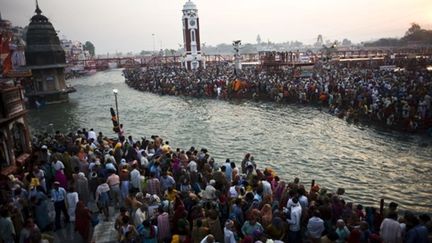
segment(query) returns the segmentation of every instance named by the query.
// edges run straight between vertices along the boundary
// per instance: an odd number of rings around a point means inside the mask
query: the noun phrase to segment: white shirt
[[[133,187],[138,188],[140,188],[140,173],[137,169],[133,169],[130,174],[131,178],[131,182],[133,186]]]
[[[139,225],[140,224],[145,220],[147,219],[147,213],[146,211],[142,211],[141,208],[138,208],[135,213],[134,216],[134,221],[135,225]]]
[[[142,156],[140,160],[141,167],[142,166],[146,168],[148,167],[149,162],[147,158],[143,156]]]
[[[402,230],[400,225],[398,221],[389,218],[385,218],[382,223],[380,227],[380,235],[384,243],[397,243],[402,242]]]
[[[236,243],[235,236],[234,238],[234,233],[230,230],[225,227],[224,230],[224,243]]]
[[[291,219],[287,219],[287,221],[290,225],[289,227],[290,231],[296,232],[300,230],[300,223],[302,211],[302,209],[299,203],[296,204],[298,205],[291,207]]]
[[[93,137],[95,144],[97,141],[97,136],[95,132],[93,131],[89,131],[88,134],[88,140],[92,139]]]
[[[236,198],[238,197],[238,193],[236,189],[236,186],[231,186],[229,190],[229,197],[232,198]]]
[[[109,185],[106,183],[102,183],[104,184],[101,184],[97,187],[96,192],[96,201],[97,203],[99,199],[99,195],[104,192],[109,192],[110,190]]]
[[[321,235],[324,230],[324,222],[321,218],[317,217],[311,217],[308,222],[307,227],[308,232],[310,237],[314,239],[318,239],[321,238]]]
[[[189,170],[192,172],[197,172],[197,163],[194,161],[190,161],[188,165]]]
[[[271,197],[272,193],[271,184],[267,181],[265,180],[260,181],[262,182],[263,188],[263,197],[267,196],[265,195],[270,195]]]
[[[54,189],[52,189],[51,196],[52,201],[57,202],[59,202],[65,200],[66,194],[66,192],[64,188],[60,187],[59,186],[58,190]]]
[[[306,196],[302,195],[299,197],[299,202],[303,209],[304,208],[308,208],[308,198]]]

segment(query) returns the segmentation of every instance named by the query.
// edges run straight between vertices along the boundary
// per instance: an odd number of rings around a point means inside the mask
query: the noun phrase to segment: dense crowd
[[[432,128],[432,71],[426,69],[426,65],[432,64],[432,59],[421,59],[417,61],[397,61],[398,66],[403,68],[392,69],[380,69],[379,65],[348,65],[341,63],[335,63],[327,64],[319,63],[306,75],[302,75],[302,71],[298,69],[264,69],[257,66],[247,66],[235,73],[233,67],[223,64],[211,65],[206,68],[191,72],[179,67],[171,66],[149,67],[144,70],[136,69],[128,69],[123,72],[128,85],[136,89],[161,94],[225,99],[238,98],[318,105],[328,107],[329,112],[340,117],[355,122],[359,121],[378,124],[399,130],[410,131],[423,131]]]
[[[428,214],[416,215],[409,212],[401,213],[397,210],[397,204],[393,202],[384,208],[367,207],[347,201],[344,188],[331,191],[314,183],[310,186],[295,178],[288,180],[280,177],[270,168],[264,168],[248,152],[239,163],[229,159],[224,162],[215,161],[206,148],[172,149],[169,142],[158,136],[136,140],[131,136],[125,137],[124,130],[120,131],[118,139],[109,139],[99,132],[83,129],[66,135],[59,132],[38,136],[33,139],[33,153],[28,165],[17,170],[15,174],[1,178],[0,236],[1,242],[40,242],[52,232],[74,222],[74,228],[81,236],[84,242],[91,242],[92,227],[100,220],[114,220],[119,242],[198,242],[202,243],[221,242],[227,243],[244,242],[338,242],[392,242],[423,243],[430,242],[432,225]],[[97,203],[97,213],[88,208],[91,203]],[[48,203],[53,203],[55,211],[49,210]]]

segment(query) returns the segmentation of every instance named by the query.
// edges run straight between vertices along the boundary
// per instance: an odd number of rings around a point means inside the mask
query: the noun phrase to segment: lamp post
[[[115,98],[116,112],[118,124],[120,124],[119,116],[118,107],[118,101],[117,97],[118,91],[117,89],[113,89],[113,93]]]

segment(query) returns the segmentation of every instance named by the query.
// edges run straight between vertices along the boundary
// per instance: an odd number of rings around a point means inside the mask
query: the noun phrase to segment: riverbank
[[[292,103],[317,106],[340,118],[344,118],[348,121],[359,122],[365,124],[375,124],[391,129],[405,132],[432,133],[431,91],[431,77],[430,72],[419,68],[417,72],[421,72],[420,76],[424,81],[412,90],[406,88],[412,84],[402,84],[406,80],[419,75],[409,71],[402,73],[393,73],[377,69],[368,69],[356,68],[348,69],[335,66],[330,69],[315,67],[311,76],[302,78],[292,76],[292,71],[269,72],[252,67],[246,68],[235,75],[230,67],[221,65],[217,66],[210,66],[205,70],[200,70],[193,73],[177,67],[155,67],[142,71],[138,69],[124,69],[125,83],[135,89],[163,95],[188,96],[201,98],[234,99],[246,99],[258,101],[272,101],[280,103]]]

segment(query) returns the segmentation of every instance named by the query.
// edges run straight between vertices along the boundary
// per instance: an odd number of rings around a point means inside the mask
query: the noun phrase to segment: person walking
[[[77,231],[81,236],[86,243],[89,242],[90,238],[90,229],[91,215],[90,210],[86,207],[84,202],[80,200],[77,204],[75,215],[75,231]]]
[[[61,218],[61,214],[62,212],[65,219],[65,223],[69,223],[69,216],[66,207],[66,201],[65,203],[66,195],[66,190],[62,187],[60,187],[60,183],[57,181],[54,182],[54,187],[51,192],[51,198],[54,203],[55,213],[55,224],[56,230],[57,230],[61,228],[61,221],[60,223]]]

